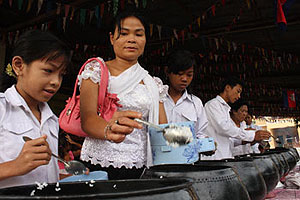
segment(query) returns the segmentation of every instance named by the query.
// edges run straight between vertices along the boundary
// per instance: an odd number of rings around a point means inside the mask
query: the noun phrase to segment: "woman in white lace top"
[[[168,87],[162,85],[160,79],[151,77],[138,63],[138,58],[143,53],[146,41],[145,27],[142,18],[133,12],[124,12],[117,16],[114,29],[110,34],[110,39],[115,55],[114,59],[106,62],[109,72],[109,79],[108,92],[117,94],[119,99],[118,103],[122,105],[114,114],[111,120],[107,122],[102,118],[97,115],[97,108],[98,86],[101,78],[99,63],[92,61],[87,64],[81,76],[79,76],[80,84],[81,117],[83,130],[89,135],[84,142],[81,153],[81,159],[86,162],[91,171],[96,170],[103,170],[108,172],[109,179],[120,179],[139,178],[144,168],[152,165],[152,156],[149,136],[146,128],[132,119],[135,118],[141,118],[145,120],[156,124],[161,123],[167,123],[167,121],[162,101],[165,98]]]

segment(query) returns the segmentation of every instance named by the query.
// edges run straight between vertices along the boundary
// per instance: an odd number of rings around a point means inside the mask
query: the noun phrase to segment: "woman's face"
[[[247,105],[244,105],[240,107],[237,111],[238,112],[233,112],[234,115],[236,119],[240,122],[244,121],[248,113],[248,109]]]
[[[119,31],[117,25],[114,32],[114,34],[110,33],[110,37],[111,43],[113,46],[114,51],[116,58],[125,59],[123,60],[130,61],[137,61],[138,57],[143,54],[146,41],[145,29],[143,25],[139,19],[135,17],[131,16],[126,18],[121,21],[121,27],[120,34],[119,36]]]
[[[190,84],[193,78],[194,70],[193,66],[192,68],[191,66],[190,68],[184,71],[181,71],[177,73],[179,74],[169,73],[168,76],[170,84],[170,87],[174,89],[176,91],[181,92],[185,90]]]

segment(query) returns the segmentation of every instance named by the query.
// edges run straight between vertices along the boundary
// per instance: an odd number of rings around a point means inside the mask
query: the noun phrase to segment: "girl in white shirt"
[[[168,60],[167,66],[165,70],[169,87],[167,98],[164,102],[164,106],[166,111],[167,117],[169,123],[176,122],[195,121],[195,133],[198,138],[205,136],[204,132],[208,124],[207,118],[203,106],[202,102],[197,96],[188,93],[187,89],[193,80],[194,72],[195,61],[192,54],[186,50],[178,50],[173,52],[169,55]]]
[[[23,34],[16,43],[12,56],[11,64],[7,68],[7,73],[17,79],[17,83],[9,88],[4,93],[0,93],[0,188],[21,185],[33,184],[36,182],[44,182],[53,183],[58,181],[58,167],[57,160],[51,157],[51,151],[57,155],[58,141],[58,120],[51,110],[47,103],[59,89],[70,58],[70,53],[67,46],[50,33],[35,30],[31,30]],[[32,141],[24,142],[23,135],[32,138]]]
[[[108,122],[97,114],[97,109],[98,89],[101,77],[99,63],[95,61],[87,63],[83,72],[79,78],[80,83],[81,119],[83,130],[90,136],[85,138],[81,153],[81,158],[87,165],[90,170],[103,170],[108,172],[108,179],[120,179],[139,178],[145,166],[152,166],[152,155],[148,130],[132,118],[142,118],[147,121],[157,124],[167,122],[163,106],[159,101],[164,97],[159,95],[166,93],[167,88],[162,86],[162,82],[158,79],[152,78],[145,69],[140,66],[137,59],[143,54],[146,41],[146,37],[145,26],[142,18],[135,12],[127,12],[125,11],[117,16],[112,32],[110,32],[110,39],[115,55],[114,59],[106,62],[109,72],[109,79],[108,92],[116,94],[119,99],[118,103],[122,105]]]

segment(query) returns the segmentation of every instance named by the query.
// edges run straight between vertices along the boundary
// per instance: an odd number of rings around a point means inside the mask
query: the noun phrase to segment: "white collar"
[[[7,101],[12,105],[18,107],[22,107],[28,112],[32,112],[24,99],[19,93],[16,89],[15,85],[13,85],[13,86],[7,89],[4,93],[4,95]],[[43,102],[42,101],[39,105],[40,111],[41,109],[42,120],[45,121],[48,119],[53,117],[56,118],[56,117],[52,111],[47,103]]]
[[[185,91],[182,95],[177,102],[179,102],[180,100],[180,102],[185,100],[186,99],[187,99],[192,102],[193,102],[192,97],[192,95],[188,94],[187,90],[185,88]],[[172,98],[168,92],[167,93],[168,98],[172,99]]]
[[[227,102],[219,95],[217,95],[216,99],[222,104],[230,109],[231,109],[231,108]]]

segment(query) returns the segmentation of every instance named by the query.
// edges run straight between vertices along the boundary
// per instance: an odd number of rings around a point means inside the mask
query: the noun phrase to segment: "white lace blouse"
[[[93,164],[99,164],[103,167],[114,166],[112,167],[119,168],[123,166],[127,168],[131,168],[133,167],[140,168],[146,165],[147,157],[147,130],[145,127],[142,129],[134,129],[132,133],[126,136],[125,140],[120,143],[115,143],[105,140],[95,139],[87,137],[84,142],[81,153],[81,159],[84,161],[89,161]],[[122,97],[119,102],[123,106],[118,110],[133,110],[139,112],[141,112],[144,120],[148,120],[151,103],[151,98],[146,86],[142,84],[138,84],[136,88]],[[91,79],[95,83],[99,83],[101,74],[99,64],[97,61],[93,61],[87,64],[82,74],[78,76],[80,86],[82,79]],[[154,79],[158,86],[160,93],[160,100],[163,101],[166,97],[168,86],[162,84],[161,80],[158,78],[154,78]],[[109,83],[108,90],[110,93],[110,81],[117,77],[109,75]]]

